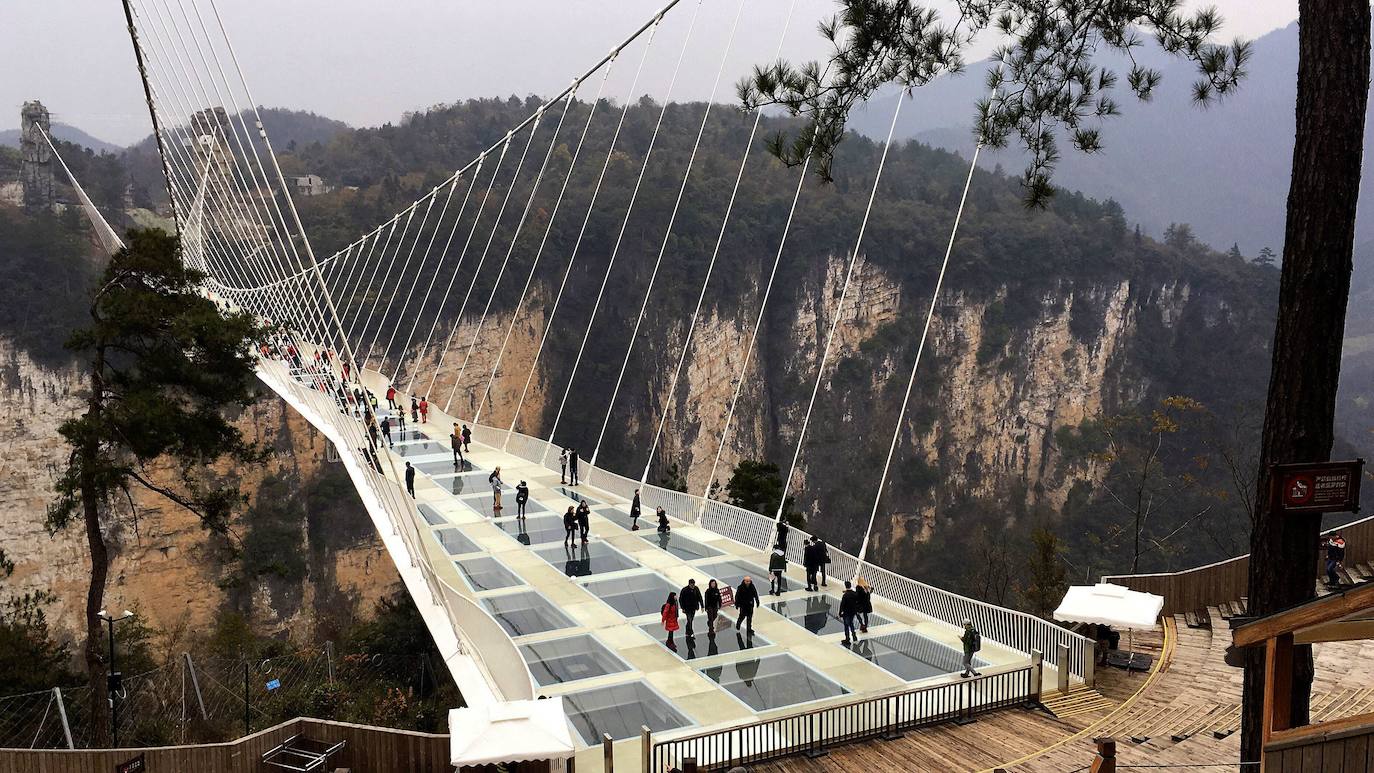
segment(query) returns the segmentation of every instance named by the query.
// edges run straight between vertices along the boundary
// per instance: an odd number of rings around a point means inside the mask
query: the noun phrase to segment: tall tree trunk
[[[1369,84],[1371,14],[1369,0],[1300,0],[1296,133],[1286,224],[1281,285],[1251,544],[1249,602],[1251,615],[1264,615],[1313,597],[1318,549],[1319,517],[1309,515],[1283,516],[1274,509],[1269,468],[1272,463],[1323,461],[1329,459],[1354,243],[1354,231]],[[1242,760],[1257,761],[1262,748],[1263,653],[1255,647],[1246,653],[1242,731]],[[1295,725],[1307,723],[1313,669],[1310,645],[1294,647],[1292,720]]]
[[[110,558],[100,522],[101,498],[93,472],[99,463],[99,439],[87,436],[79,450],[82,471],[81,490],[84,523],[91,562],[91,568],[86,605],[86,637],[84,645],[84,657],[90,684],[91,716],[94,746],[98,748],[109,745],[111,733],[107,719],[110,715],[107,680],[108,670],[105,655],[103,622],[99,616],[104,604],[104,594],[107,582]],[[88,416],[97,421],[103,407],[103,385],[104,347],[97,347],[91,373],[91,394],[88,400]]]

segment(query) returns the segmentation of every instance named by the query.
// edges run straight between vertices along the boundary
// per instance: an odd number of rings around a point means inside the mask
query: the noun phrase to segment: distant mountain
[[[1137,57],[1160,70],[1164,79],[1153,101],[1144,104],[1131,97],[1123,82],[1118,88],[1122,115],[1104,122],[1104,151],[1089,156],[1077,151],[1061,136],[1062,160],[1056,173],[1055,183],[1099,199],[1114,198],[1148,234],[1158,235],[1172,222],[1190,223],[1198,237],[1222,251],[1237,242],[1245,256],[1255,256],[1265,246],[1281,251],[1294,128],[1297,55],[1297,23],[1256,39],[1248,74],[1238,93],[1203,109],[1192,104],[1189,86],[1196,78],[1191,64],[1164,56],[1148,44]],[[975,102],[984,95],[984,64],[960,76],[941,80],[916,90],[913,104],[904,109],[896,134],[967,155],[973,147],[972,119]],[[871,137],[884,137],[890,123],[889,101],[880,101],[855,115],[851,127]],[[1024,155],[1014,148],[982,156],[988,169],[1000,164],[1011,174],[1021,171]],[[1374,220],[1362,216],[1358,229],[1358,242],[1374,240]],[[1367,175],[1361,195],[1362,211],[1374,211],[1374,191]],[[1124,77],[1126,66],[1107,56],[1102,61]]]
[[[53,123],[51,129],[51,133],[54,139],[66,141],[92,149],[97,153],[105,152],[118,153],[124,149],[120,146],[101,140],[90,135],[78,128],[63,123]],[[20,129],[12,129],[0,130],[0,146],[6,146],[18,148],[20,144]]]

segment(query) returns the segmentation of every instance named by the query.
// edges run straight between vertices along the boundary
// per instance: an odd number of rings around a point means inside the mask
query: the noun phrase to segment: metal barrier
[[[989,673],[982,677],[914,688],[818,708],[810,711],[717,730],[699,731],[688,735],[652,743],[649,758],[652,763],[646,770],[666,770],[672,767],[682,768],[685,760],[694,757],[700,770],[725,769],[798,754],[821,756],[830,747],[869,738],[898,736],[906,730],[950,721],[967,722],[983,712],[1038,702],[1040,674],[1038,664]]]
[[[906,577],[868,562],[828,545],[831,561],[829,575],[846,579],[859,574],[868,580],[877,596],[962,630],[963,620],[972,620],[984,637],[1029,656],[1032,651],[1044,652],[1046,661],[1058,668],[1066,666],[1070,674],[1091,685],[1094,642],[1052,622],[1026,613],[975,600]],[[669,514],[761,551],[769,547],[774,535],[774,519],[727,503],[636,481],[605,469],[584,464],[579,469],[582,481],[629,500],[638,488],[646,513],[662,505]],[[506,452],[557,471],[559,448],[544,440],[517,433],[485,425],[474,425],[473,429],[487,435],[493,446],[505,445]],[[787,548],[788,560],[801,564],[804,540],[812,535],[800,529],[792,529]],[[1067,662],[1060,663],[1060,652],[1067,652]]]

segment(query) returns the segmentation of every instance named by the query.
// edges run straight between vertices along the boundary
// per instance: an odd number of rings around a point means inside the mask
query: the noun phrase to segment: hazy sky
[[[219,0],[220,10],[258,102],[268,105],[307,109],[357,125],[374,125],[398,118],[405,111],[470,97],[555,93],[664,4],[662,0]],[[41,98],[58,119],[118,145],[134,142],[151,131],[120,4],[114,0],[5,0],[0,30],[0,128],[17,127],[21,102]],[[690,98],[709,96],[739,0],[701,0],[701,15],[675,95]],[[718,98],[728,98],[732,84],[752,64],[772,58],[791,0],[748,0]],[[1187,6],[1216,5],[1227,20],[1222,36],[1256,37],[1288,23],[1297,17],[1297,0],[1187,0]],[[682,0],[655,42],[639,92],[664,93],[693,9],[693,0]],[[834,0],[798,0],[783,56],[812,59],[823,51],[814,23],[833,12]],[[608,85],[608,95],[625,96],[631,68],[622,64]]]

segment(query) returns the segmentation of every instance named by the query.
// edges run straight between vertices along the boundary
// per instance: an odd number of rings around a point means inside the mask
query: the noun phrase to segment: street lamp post
[[[115,637],[115,624],[132,617],[133,613],[127,610],[119,617],[114,617],[108,614],[105,610],[101,610],[97,615],[107,623],[109,635],[109,673],[107,677],[107,685],[111,714],[111,720],[112,748],[118,748],[118,708],[122,686],[122,676],[116,668]]]

